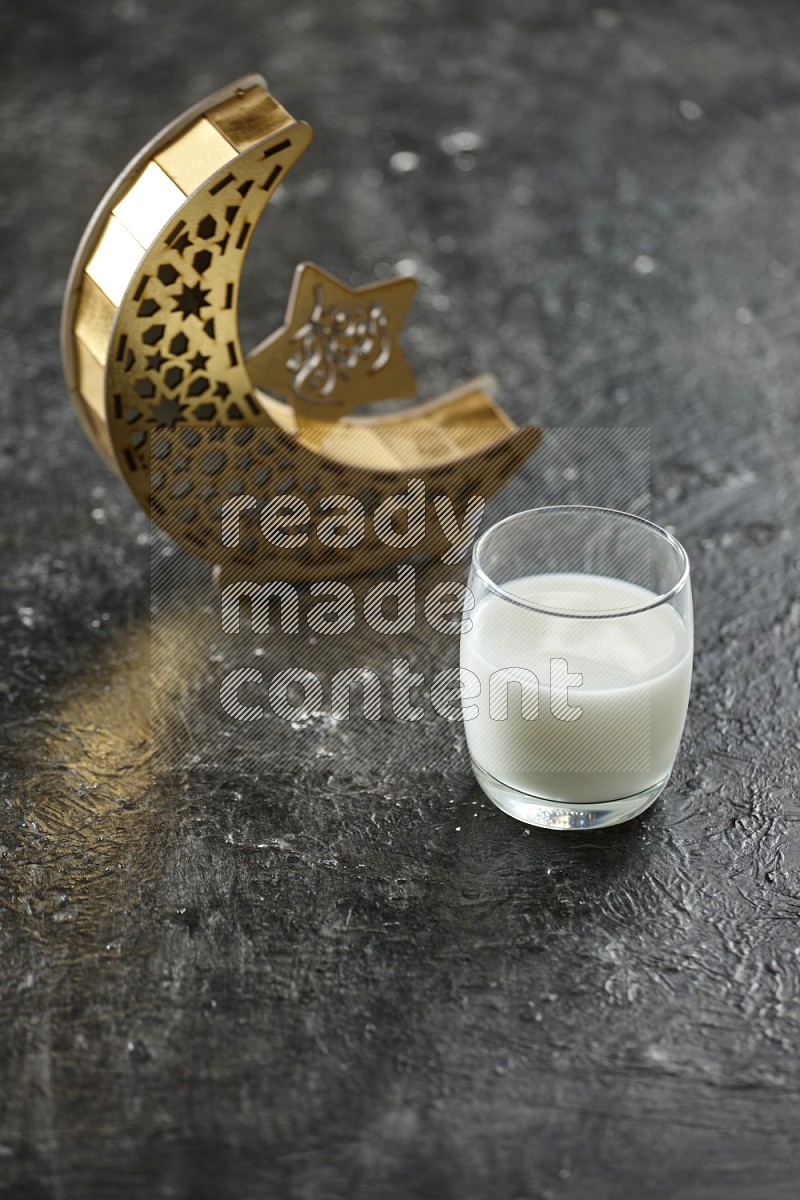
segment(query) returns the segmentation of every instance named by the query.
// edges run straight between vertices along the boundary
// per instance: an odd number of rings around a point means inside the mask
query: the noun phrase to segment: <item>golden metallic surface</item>
[[[156,162],[150,162],[125,196],[118,202],[113,211],[114,215],[143,247],[148,247],[174,214],[179,210],[185,199],[185,194]]]
[[[78,341],[76,346],[79,384],[81,392],[90,408],[91,412],[99,419],[103,419],[105,415],[105,367],[82,341]]]
[[[187,196],[203,184],[205,180],[238,155],[236,149],[208,119],[201,119],[189,127],[186,132],[172,142],[161,151],[155,161]]]
[[[94,408],[87,407],[85,414],[85,423],[88,427],[90,440],[96,446],[101,457],[113,467],[115,461],[113,448],[111,444],[108,426],[105,419],[105,405],[101,415]]]
[[[359,458],[377,468],[410,472],[441,463],[448,463],[473,452],[490,440],[500,440],[515,430],[515,426],[494,401],[495,381],[491,375],[483,375],[457,387],[434,400],[415,406],[411,415],[408,410],[379,416],[357,417],[332,423],[327,421],[301,419],[298,424],[298,440],[304,445],[344,464],[350,463]]]
[[[407,552],[371,536],[345,557],[320,535],[328,497],[356,496],[368,515],[407,484],[411,473],[425,482],[430,500],[442,492],[465,503],[470,494],[489,497],[520,467],[542,437],[534,425],[518,430],[497,405],[489,377],[471,381],[434,400],[384,415],[349,415],[354,407],[415,396],[416,382],[397,340],[416,286],[412,279],[397,279],[353,289],[309,263],[298,267],[284,323],[248,360],[239,343],[237,306],[241,275],[252,232],[272,194],[311,141],[310,126],[292,119],[253,75],[196,107],[152,141],[111,188],[83,237],[68,284],[62,327],[64,370],[85,430],[102,456],[111,461],[152,518],[186,549],[234,574],[302,580],[371,569],[398,560]],[[258,510],[274,496],[302,495],[309,517],[304,544],[280,549],[259,536]],[[221,542],[221,506],[231,496],[252,496],[254,510],[243,514],[240,535],[230,545]],[[423,547],[430,556],[446,547],[439,523],[432,513]]]
[[[260,75],[250,74],[219,90],[211,97],[198,103],[169,123],[138,152],[109,188],[98,205],[82,236],[69,273],[61,317],[60,337],[62,360],[67,384],[75,410],[86,435],[99,454],[112,469],[117,469],[105,421],[100,425],[81,394],[78,380],[77,348],[74,333],[75,318],[87,266],[104,232],[111,209],[125,194],[147,164],[183,135],[212,108],[235,96],[243,96],[253,88],[265,91],[266,83]]]
[[[294,123],[290,115],[265,89],[255,87],[240,92],[210,109],[207,115],[210,122],[219,130],[238,152],[243,152],[273,133]]]
[[[105,365],[109,341],[116,314],[116,308],[110,299],[90,278],[86,277],[83,282],[75,320],[75,336],[93,355],[98,362]]]
[[[144,254],[144,248],[115,215],[111,215],[91,258],[86,267],[86,275],[99,286],[117,308],[122,302],[131,278]]]

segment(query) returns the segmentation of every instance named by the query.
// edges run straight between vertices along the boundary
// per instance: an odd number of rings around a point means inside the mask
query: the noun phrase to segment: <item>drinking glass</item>
[[[474,545],[461,637],[461,693],[465,732],[474,772],[482,789],[499,808],[526,823],[558,829],[600,828],[625,821],[648,809],[665,787],[675,761],[686,717],[692,669],[693,623],[689,564],[685,550],[669,532],[635,515],[597,507],[563,506],[520,511],[489,528]]]

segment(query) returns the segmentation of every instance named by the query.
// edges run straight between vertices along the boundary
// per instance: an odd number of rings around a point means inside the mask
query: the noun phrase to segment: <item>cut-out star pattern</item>
[[[157,405],[152,405],[150,410],[152,418],[158,426],[172,428],[179,422],[183,421],[183,412],[187,406],[181,404],[175,399],[162,396]]]
[[[174,298],[176,307],[172,310],[181,312],[183,319],[193,315],[200,318],[203,308],[210,306],[207,299],[210,289],[204,289],[197,285],[191,287],[183,283],[181,295]]]

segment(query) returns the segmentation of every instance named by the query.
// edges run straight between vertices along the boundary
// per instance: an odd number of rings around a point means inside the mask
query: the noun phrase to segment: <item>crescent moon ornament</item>
[[[254,228],[275,190],[311,141],[311,128],[293,119],[268,92],[263,78],[252,74],[191,109],[150,141],[111,187],[87,227],[71,269],[62,316],[62,353],[66,379],[82,425],[99,454],[122,477],[152,519],[186,550],[221,567],[224,578],[280,578],[299,581],[379,568],[406,556],[407,549],[369,534],[344,556],[330,535],[331,510],[342,497],[358,499],[367,517],[414,479],[423,481],[429,514],[418,551],[434,556],[449,546],[433,506],[442,495],[465,503],[471,494],[487,499],[515,473],[541,440],[541,430],[532,424],[518,429],[495,402],[493,378],[481,375],[430,401],[379,415],[349,415],[361,405],[415,398],[417,382],[397,341],[417,283],[402,277],[352,289],[310,262],[298,265],[283,324],[246,358],[239,343],[237,307],[244,260]],[[294,496],[308,517],[301,531],[269,543],[258,528],[259,510]],[[223,537],[222,515],[234,497],[246,498],[237,535]]]

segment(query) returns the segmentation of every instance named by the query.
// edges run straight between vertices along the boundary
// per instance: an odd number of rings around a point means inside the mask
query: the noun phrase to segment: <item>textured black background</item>
[[[28,0],[0,8],[2,179],[0,749],[0,1194],[22,1200],[120,1197],[501,1200],[780,1200],[796,1196],[800,1166],[798,918],[798,382],[800,375],[800,9],[794,0],[623,3],[610,9],[567,0],[210,2]],[[318,724],[283,733],[266,771],[202,742],[154,775],[148,750],[150,549],[147,521],[81,438],[60,373],[57,326],[65,273],[86,219],[113,176],[164,122],[212,89],[251,69],[262,70],[282,103],[314,126],[317,139],[261,228],[249,262],[244,334],[253,339],[278,322],[296,259],[309,257],[356,283],[413,258],[423,283],[408,344],[428,393],[473,370],[495,369],[510,413],[551,426],[650,426],[654,517],[680,534],[693,560],[698,640],[693,706],[673,784],[646,818],[595,836],[530,832],[482,802],[453,728],[426,726],[427,770],[380,744]],[[447,153],[454,127],[481,135],[472,157]],[[418,153],[419,169],[400,175],[389,164],[397,150]],[[549,495],[534,473],[528,498]]]

